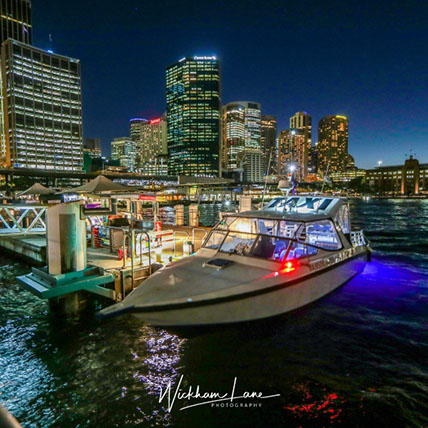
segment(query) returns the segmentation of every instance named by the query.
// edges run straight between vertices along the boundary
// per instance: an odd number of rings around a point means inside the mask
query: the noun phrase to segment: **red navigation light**
[[[294,265],[291,261],[289,261],[285,263],[280,271],[280,273],[288,273],[295,270],[296,269]]]
[[[157,119],[153,119],[149,121],[149,125],[159,124],[161,122],[161,118],[155,118]]]
[[[284,263],[279,270],[270,274],[269,274],[262,278],[265,279],[273,277],[276,277],[282,274],[285,274],[294,271],[296,268],[295,264],[293,262],[289,261],[288,261]]]

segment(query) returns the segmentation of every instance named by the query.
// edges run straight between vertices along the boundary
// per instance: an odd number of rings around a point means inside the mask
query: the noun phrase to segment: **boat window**
[[[346,204],[341,206],[338,212],[335,217],[335,220],[340,227],[343,233],[345,234],[349,234],[350,232],[349,206]]]
[[[317,248],[297,242],[293,242],[291,246],[290,251],[288,255],[286,260],[300,259],[300,258],[312,256],[317,254],[318,251]]]
[[[236,217],[231,216],[227,216],[221,220],[218,224],[216,228],[216,230],[229,230],[230,225],[236,220]]]
[[[279,224],[279,228],[278,235],[282,237],[289,238],[294,238],[296,232],[301,224],[301,223],[292,222],[290,221],[280,221]]]
[[[249,255],[251,249],[257,236],[258,235],[253,235],[242,233],[230,232],[224,241],[219,251],[231,254],[245,255]]]
[[[258,227],[257,226],[258,232],[258,233],[266,235],[276,235],[278,230],[278,222],[274,220],[261,219],[257,219]]]
[[[229,225],[229,230],[236,232],[245,233],[257,233],[257,220],[259,219],[253,218],[248,218],[238,217]]]
[[[204,248],[213,249],[218,249],[223,241],[225,237],[227,232],[219,231],[213,231],[205,242],[204,244]]]
[[[260,235],[257,240],[252,252],[252,256],[266,259],[274,261],[282,261],[287,251],[290,241],[288,240],[275,237],[263,236]]]
[[[328,250],[336,250],[341,248],[341,243],[340,241],[333,223],[331,220],[321,220],[316,222],[306,223],[305,227],[301,229],[297,239],[302,242],[313,245],[320,248]]]

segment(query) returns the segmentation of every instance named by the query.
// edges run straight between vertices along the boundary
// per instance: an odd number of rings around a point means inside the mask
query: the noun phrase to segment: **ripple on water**
[[[10,260],[0,260],[0,265],[9,264],[0,275],[0,397],[25,426],[73,428],[77,427],[170,426],[190,428],[228,426],[381,426],[423,426],[427,424],[428,376],[426,361],[428,338],[428,244],[427,237],[428,201],[373,200],[369,202],[352,201],[353,222],[368,232],[374,252],[373,262],[368,265],[364,273],[317,303],[289,315],[265,321],[192,333],[172,332],[142,325],[129,316],[99,324],[90,314],[75,322],[61,322],[48,316],[47,305],[14,284],[14,276],[28,269],[25,265],[11,265]],[[258,390],[268,394],[281,393],[281,398],[264,401],[262,409],[213,409],[205,407],[187,411],[167,413],[165,402],[159,403],[159,389],[176,384],[182,374],[184,387],[199,385],[205,391],[227,391],[236,376],[240,390]],[[213,223],[224,206],[206,206],[202,208],[202,224]]]

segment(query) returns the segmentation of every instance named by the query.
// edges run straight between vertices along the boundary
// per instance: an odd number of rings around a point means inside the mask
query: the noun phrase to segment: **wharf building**
[[[428,163],[421,164],[418,160],[411,157],[405,161],[404,165],[380,166],[366,171],[366,180],[369,185],[373,187],[379,192],[388,194],[416,195],[422,193],[428,193]]]
[[[319,122],[318,131],[317,158],[317,166],[318,174],[323,176],[328,173],[342,172],[350,168],[354,168],[354,160],[348,152],[348,120],[345,116],[335,115],[331,115],[322,118]]]
[[[215,56],[197,56],[183,58],[166,69],[167,140],[169,159],[169,175],[206,176],[219,176],[220,172],[220,67],[219,62]]]

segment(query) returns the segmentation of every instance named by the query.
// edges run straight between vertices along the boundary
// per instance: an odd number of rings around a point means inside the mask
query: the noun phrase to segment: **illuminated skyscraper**
[[[84,141],[83,151],[93,158],[99,158],[102,156],[102,152],[101,141],[99,138],[85,138]]]
[[[137,151],[138,143],[129,137],[120,137],[122,138],[117,138],[112,141],[111,146],[112,160],[119,160],[121,166],[127,167],[130,171],[134,171],[136,167],[136,163]]]
[[[261,145],[261,150],[263,155],[264,161],[264,171],[266,174],[268,169],[269,163],[269,158],[271,161],[269,174],[276,173],[277,157],[276,136],[277,132],[277,122],[275,116],[265,115],[261,115],[261,135],[260,139]]]
[[[242,170],[242,180],[246,182],[262,182],[264,173],[263,168],[263,156],[261,151],[256,149],[247,149],[240,156],[240,167]]]
[[[140,146],[141,144],[141,165],[143,166],[148,163],[154,163],[159,155],[164,157],[168,154],[167,141],[167,126],[166,119],[165,116],[153,119],[141,125]]]
[[[307,141],[307,135],[304,130],[300,129],[281,130],[279,141],[279,151],[278,173],[281,175],[288,175],[291,166],[295,168],[295,176],[298,180],[303,181],[307,175],[308,171],[308,165],[309,147]]]
[[[244,101],[236,101],[228,104],[222,107],[222,163],[223,167],[231,170],[238,168],[241,159],[245,151],[260,151],[261,147],[261,108],[259,103]]]
[[[0,5],[0,14],[1,44],[9,38],[28,44],[32,44],[32,28],[31,5],[31,0],[1,0]]]
[[[290,118],[290,129],[303,130],[306,139],[306,143],[308,146],[308,151],[312,144],[312,120],[310,115],[305,112],[298,112]]]
[[[341,172],[350,167],[354,166],[353,158],[348,154],[348,119],[344,116],[334,115],[336,116],[326,116],[319,121],[318,136],[319,141],[317,147],[318,174],[325,175],[328,166],[328,172]]]
[[[239,167],[238,162],[238,155],[243,152],[245,148],[245,109],[242,105],[234,103],[230,103],[222,107],[221,121],[222,127],[222,143],[221,147],[222,159],[222,168],[227,169],[235,169]]]
[[[148,123],[148,120],[141,118],[136,117],[138,118],[134,118],[130,119],[130,136],[133,140],[138,141],[140,140],[141,136],[141,128],[144,124]]]
[[[219,175],[219,160],[220,104],[220,78],[219,61],[213,57],[203,57],[183,58],[178,62],[168,67],[166,71],[167,136],[167,140],[169,156],[169,174],[174,175]]]
[[[26,44],[9,39],[3,43],[1,53],[1,74],[3,102],[1,104],[3,118],[0,145],[0,163],[8,166],[45,169],[81,170],[83,165],[82,133],[81,84],[81,73],[79,60],[53,54]]]

